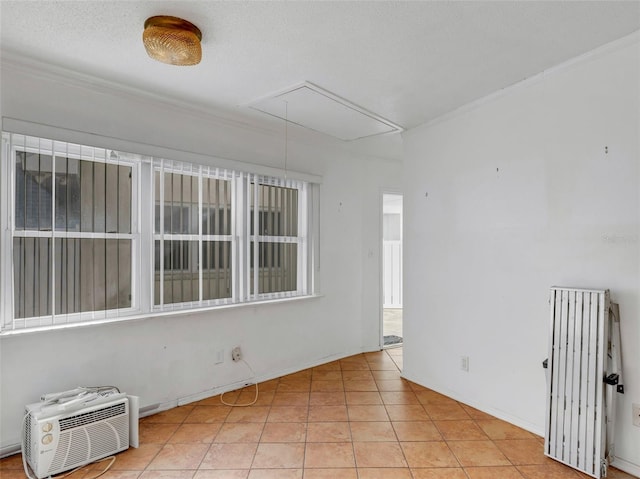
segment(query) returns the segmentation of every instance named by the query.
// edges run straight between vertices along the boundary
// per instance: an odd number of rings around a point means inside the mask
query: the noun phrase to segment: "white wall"
[[[289,137],[289,169],[322,176],[320,253],[322,285],[319,298],[284,303],[216,310],[204,313],[148,319],[40,333],[0,337],[1,380],[0,387],[0,451],[19,443],[23,405],[36,401],[42,393],[83,385],[112,384],[131,394],[140,395],[142,407],[157,404],[167,407],[182,398],[225,387],[250,377],[245,365],[230,362],[230,349],[238,344],[260,378],[269,378],[379,346],[379,281],[380,227],[379,192],[382,187],[400,187],[400,163],[356,156],[317,136],[302,134],[304,141],[296,141],[295,133]],[[141,153],[148,153],[158,146],[282,168],[283,137],[267,128],[247,127],[145,98],[55,74],[42,74],[36,69],[12,64],[2,65],[1,116],[129,141]],[[226,352],[225,364],[214,366],[214,352],[223,348]]]
[[[638,34],[450,115],[440,121],[404,133],[405,265],[404,354],[405,376],[542,435],[544,431],[545,375],[540,363],[547,357],[549,319],[548,298],[550,285],[612,289],[612,299],[621,305],[625,395],[618,395],[617,450],[623,467],[640,472],[640,429],[631,425],[631,403],[640,403],[640,267],[639,244],[640,85],[639,70],[640,44]],[[470,372],[462,372],[459,366],[461,356],[470,356]]]

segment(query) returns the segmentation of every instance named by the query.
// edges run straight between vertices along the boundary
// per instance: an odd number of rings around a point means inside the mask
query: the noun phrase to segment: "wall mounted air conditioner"
[[[78,394],[65,402],[44,402],[27,405],[24,424],[23,453],[28,464],[38,479],[46,477],[79,467],[128,449],[130,445],[134,447],[138,447],[138,398],[121,393],[103,395],[97,393],[89,394],[85,392]]]

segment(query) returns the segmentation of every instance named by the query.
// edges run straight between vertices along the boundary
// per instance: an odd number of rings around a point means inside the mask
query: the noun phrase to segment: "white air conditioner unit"
[[[70,399],[66,396],[66,402],[44,402],[27,405],[24,424],[23,453],[28,464],[38,479],[43,478],[82,466],[127,449],[131,446],[138,447],[138,398],[121,393],[103,394],[83,392]]]

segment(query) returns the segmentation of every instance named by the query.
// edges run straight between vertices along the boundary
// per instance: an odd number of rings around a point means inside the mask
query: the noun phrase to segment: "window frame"
[[[134,143],[97,135],[91,135],[15,120],[3,122],[0,174],[0,264],[4,265],[0,270],[0,336],[6,335],[97,324],[232,307],[240,307],[280,301],[319,296],[319,195],[321,178],[314,175],[294,172],[288,180],[287,172],[279,169]],[[16,324],[23,318],[14,318],[13,240],[15,231],[15,158],[10,139],[13,134],[19,137],[32,137],[42,141],[66,143],[81,147],[88,144],[90,149],[116,151],[120,156],[116,163],[131,165],[131,232],[124,236],[131,241],[131,307],[112,310],[79,312],[38,317],[29,324]],[[231,216],[233,230],[231,235],[199,236],[199,245],[204,241],[230,238],[231,243],[231,297],[196,302],[166,304],[158,309],[154,303],[154,245],[157,236],[154,227],[155,201],[154,194],[154,174],[158,161],[175,168],[230,176],[232,184],[231,204],[234,209]],[[300,188],[298,196],[298,236],[274,240],[282,243],[293,242],[305,246],[297,252],[297,286],[295,291],[265,293],[251,292],[251,283],[255,276],[251,271],[249,248],[252,240],[250,218],[249,183],[256,180],[262,183],[280,186],[294,185]],[[52,230],[44,232],[48,237],[69,237],[68,231],[55,233],[55,209],[52,215]],[[198,212],[202,214],[202,189],[200,181]],[[65,318],[59,323],[40,319],[56,317]],[[104,233],[79,233],[96,238]],[[274,239],[267,236],[257,236],[260,242]],[[202,232],[202,218],[198,216],[198,232]],[[55,298],[52,294],[52,313],[55,313]],[[204,261],[201,245],[199,263]],[[55,273],[51,272],[50,279],[55,282]],[[162,158],[183,158],[180,160],[167,160]],[[121,153],[125,151],[134,151],[139,153]],[[55,171],[51,172],[55,183]],[[50,247],[54,255],[54,243]],[[66,152],[63,157],[70,158]]]
[[[131,240],[131,263],[135,266],[139,248],[138,202],[137,183],[139,170],[134,155],[114,150],[31,136],[23,134],[2,132],[3,154],[3,175],[8,181],[3,185],[6,192],[2,197],[2,203],[7,205],[2,227],[7,233],[4,238],[3,261],[8,266],[2,269],[9,272],[2,282],[0,296],[3,304],[7,305],[3,313],[10,313],[0,324],[0,332],[7,330],[25,330],[100,320],[108,320],[130,315],[139,310],[136,301],[139,277],[132,266],[130,274],[131,296],[131,303],[129,307],[66,313],[55,313],[56,251],[55,240],[60,239],[80,239]],[[56,229],[55,165],[57,157],[104,164],[124,165],[131,168],[131,184],[130,215],[131,229],[130,233],[83,231],[64,231]],[[51,315],[16,318],[15,313],[13,246],[14,238],[50,238],[49,255],[51,265],[49,275],[51,310]],[[45,230],[27,229],[25,220],[25,229],[16,229],[16,201],[15,197],[16,175],[15,162],[18,151],[43,155],[50,155],[52,159],[51,229]],[[104,151],[103,158],[95,158],[98,150]],[[111,152],[115,153],[116,158],[111,158]]]

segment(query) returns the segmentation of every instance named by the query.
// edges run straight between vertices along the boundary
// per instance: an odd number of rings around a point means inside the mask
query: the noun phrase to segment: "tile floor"
[[[542,452],[542,438],[425,388],[401,379],[402,347],[350,357],[260,384],[260,397],[254,406],[234,408],[222,405],[218,396],[143,418],[140,424],[140,447],[118,454],[111,470],[101,477],[105,479],[271,479],[575,479],[586,477],[545,457]],[[24,478],[20,455],[0,460],[0,476],[4,479]],[[246,403],[253,399],[253,388],[225,394],[226,402]],[[100,464],[87,467],[69,476],[73,479],[94,477],[105,465]],[[608,477],[618,479],[633,477],[612,468]]]

